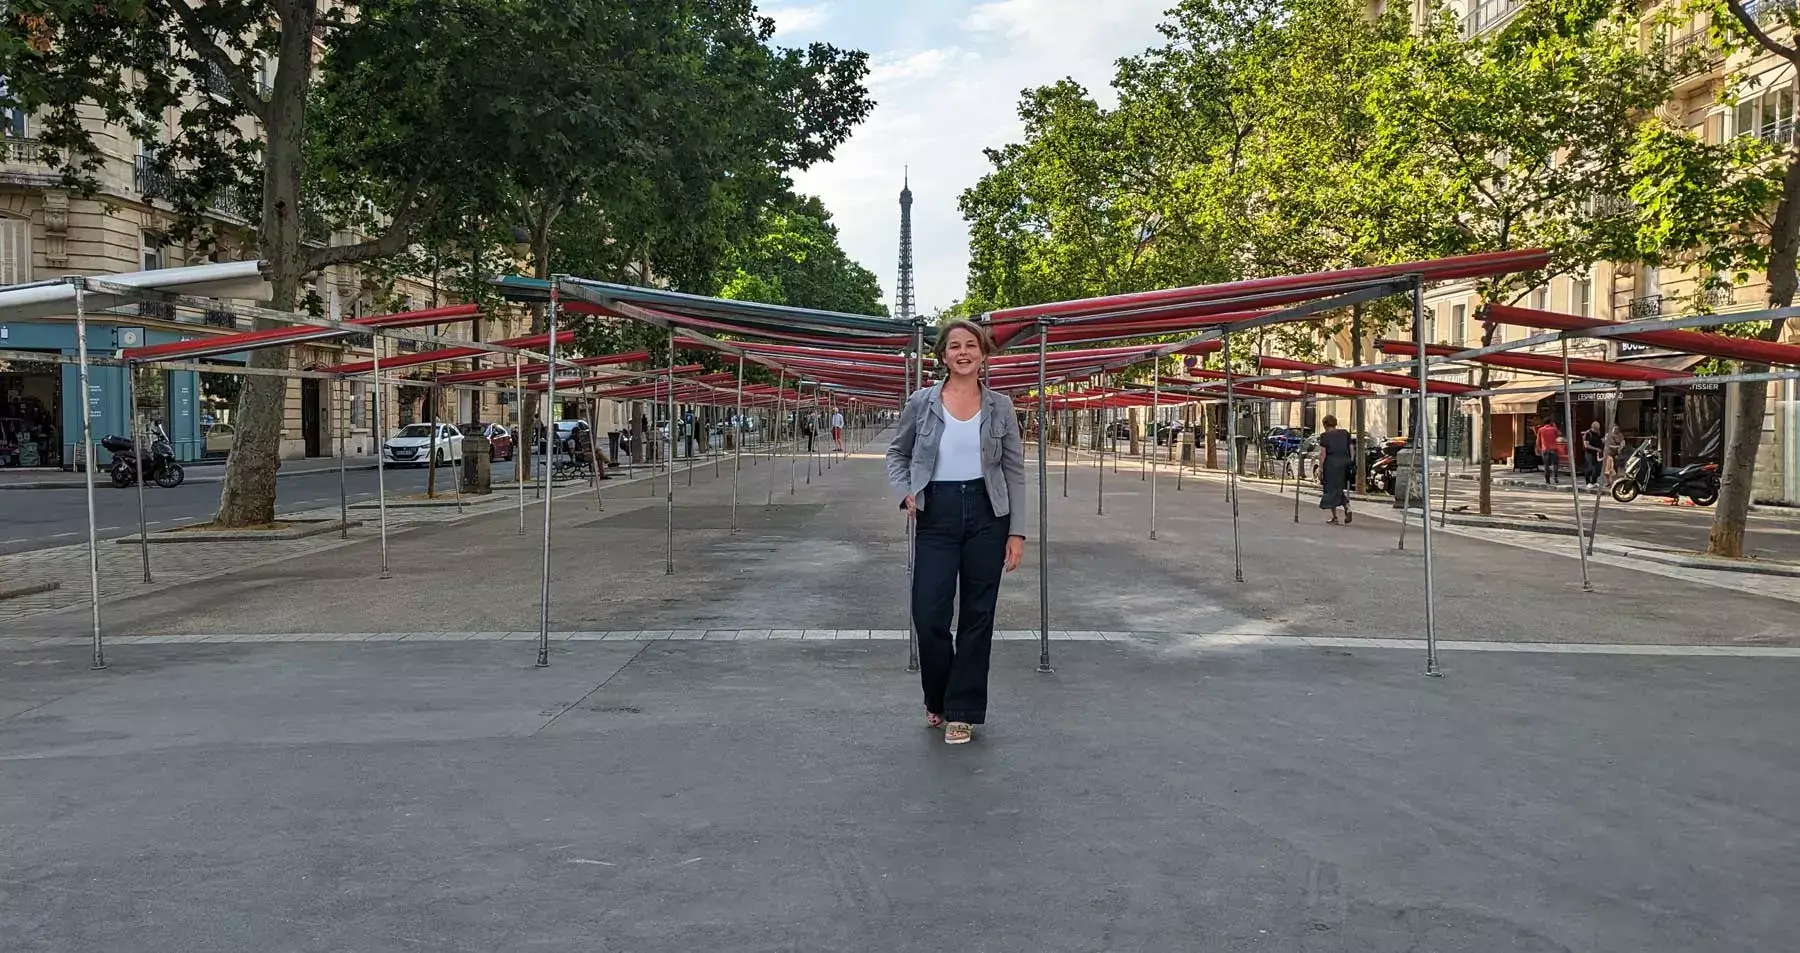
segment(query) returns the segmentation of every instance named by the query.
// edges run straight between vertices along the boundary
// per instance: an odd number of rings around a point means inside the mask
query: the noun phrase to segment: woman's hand
[[[1025,539],[1021,536],[1014,535],[1008,537],[1005,549],[1004,571],[1010,573],[1016,570],[1023,560]]]
[[[916,519],[916,502],[913,494],[907,494],[903,499],[902,505],[906,512],[909,519]]]

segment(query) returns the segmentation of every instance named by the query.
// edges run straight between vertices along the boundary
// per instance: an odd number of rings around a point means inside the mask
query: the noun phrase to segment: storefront
[[[63,452],[61,416],[63,387],[60,365],[52,359],[42,361],[20,360],[0,360],[0,469],[61,467]]]
[[[0,323],[0,351],[43,353],[45,360],[0,360],[0,468],[74,468],[83,457],[78,446],[82,426],[78,364],[57,360],[76,356],[76,330],[72,322],[35,321]],[[160,424],[167,433],[179,460],[187,462],[201,458],[199,374],[188,371],[138,370],[138,402],[146,423]],[[125,369],[119,365],[94,363],[89,368],[92,436],[96,445],[105,435],[129,433]],[[112,358],[122,336],[152,344],[182,340],[184,336],[162,331],[95,323],[89,327],[89,355],[97,359]],[[97,459],[110,459],[108,452],[97,450]]]

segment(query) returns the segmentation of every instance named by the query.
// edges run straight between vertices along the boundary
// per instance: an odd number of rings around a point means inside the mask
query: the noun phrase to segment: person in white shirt
[[[841,453],[844,449],[843,434],[845,419],[840,409],[834,408],[830,421],[835,450]]]
[[[1016,570],[1023,559],[1028,512],[1021,431],[1014,407],[1006,395],[983,386],[983,369],[995,348],[986,330],[966,320],[946,324],[937,341],[936,354],[947,375],[944,382],[915,392],[907,401],[886,458],[888,476],[915,526],[915,557],[911,602],[918,643],[927,726],[944,729],[947,744],[967,744],[987,714],[989,663],[999,588],[1003,574]]]

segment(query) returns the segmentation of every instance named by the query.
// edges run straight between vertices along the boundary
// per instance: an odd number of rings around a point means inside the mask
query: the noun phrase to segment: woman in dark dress
[[[1343,523],[1348,524],[1353,520],[1346,489],[1353,470],[1352,440],[1348,432],[1338,428],[1336,416],[1328,415],[1322,420],[1325,430],[1319,437],[1320,456],[1319,471],[1323,490],[1319,507],[1331,513],[1329,524],[1339,524],[1337,509],[1343,509]]]

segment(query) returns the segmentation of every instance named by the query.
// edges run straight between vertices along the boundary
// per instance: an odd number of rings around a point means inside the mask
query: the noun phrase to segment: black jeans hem
[[[955,722],[976,725],[985,724],[985,712],[971,714],[958,712],[945,712],[942,716],[946,722]]]

